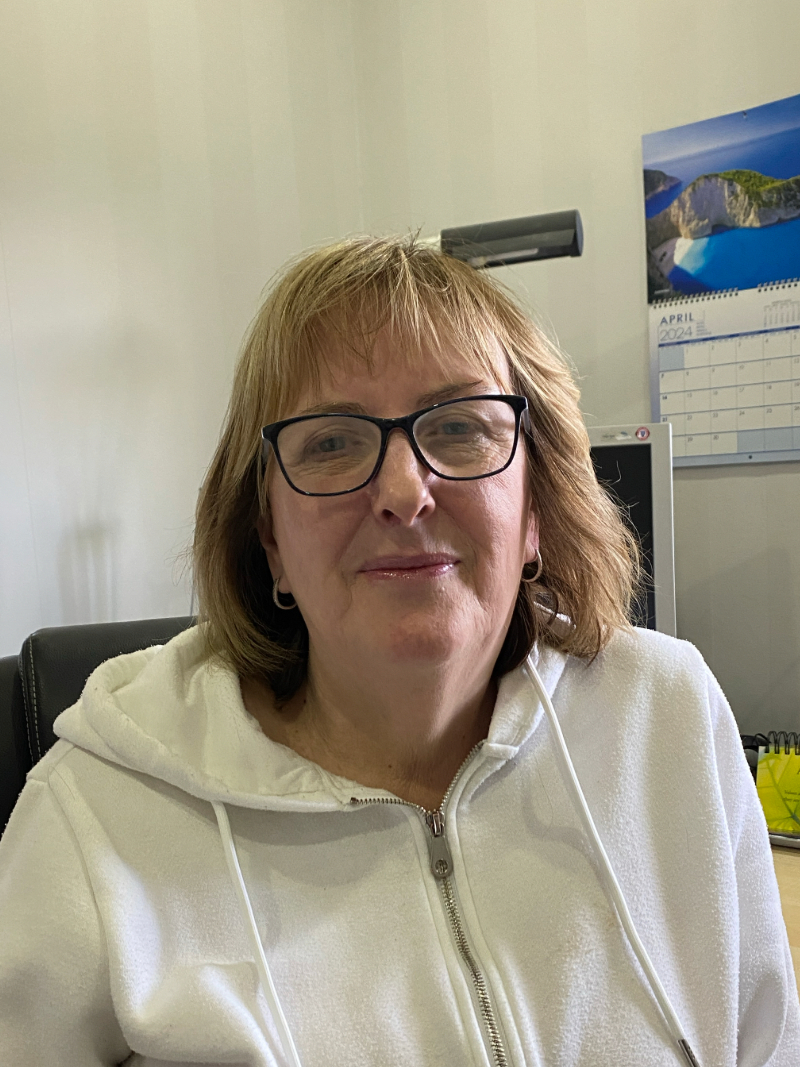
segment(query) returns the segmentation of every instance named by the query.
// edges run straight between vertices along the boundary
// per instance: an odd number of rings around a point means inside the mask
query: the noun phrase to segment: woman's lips
[[[366,561],[359,570],[369,579],[404,579],[408,580],[438,578],[454,569],[458,562],[458,558],[449,554],[419,554],[412,556],[391,556],[379,557]]]

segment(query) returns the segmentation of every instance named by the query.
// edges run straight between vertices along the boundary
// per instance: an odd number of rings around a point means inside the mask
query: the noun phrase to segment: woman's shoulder
[[[720,718],[731,719],[731,712],[723,693],[699,650],[689,642],[650,630],[634,628],[615,632],[601,652],[591,662],[570,660],[562,684],[571,701],[586,707],[586,715],[599,716],[623,731],[648,736],[653,732],[659,734],[707,736],[716,731]]]
[[[637,678],[641,683],[668,680],[673,683],[680,679],[701,682],[706,686],[710,671],[700,651],[692,642],[649,629],[633,627],[627,630],[616,630],[595,660],[598,671],[607,675],[618,675],[621,679],[626,677]]]

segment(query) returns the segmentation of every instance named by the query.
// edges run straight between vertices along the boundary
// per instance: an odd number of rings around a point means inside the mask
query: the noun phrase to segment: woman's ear
[[[262,514],[257,518],[256,527],[260,542],[266,554],[270,571],[274,578],[279,578],[283,576],[283,568],[277,543],[274,538],[270,516]]]
[[[525,547],[525,563],[533,563],[538,557],[539,543],[539,538],[538,521],[532,509],[529,516]]]

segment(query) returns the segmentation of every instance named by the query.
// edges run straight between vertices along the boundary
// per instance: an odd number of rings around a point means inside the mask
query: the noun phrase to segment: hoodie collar
[[[182,633],[167,644],[107,660],[92,673],[78,702],[55,719],[54,730],[59,737],[105,760],[163,781],[201,799],[257,809],[327,811],[349,807],[351,797],[381,793],[330,773],[290,749],[267,738],[244,706],[236,672],[208,658],[202,632],[196,627]],[[543,711],[521,668],[502,677],[490,730],[481,752],[499,761],[511,759],[534,730]],[[565,667],[566,656],[546,649],[534,653],[536,665],[551,696]]]

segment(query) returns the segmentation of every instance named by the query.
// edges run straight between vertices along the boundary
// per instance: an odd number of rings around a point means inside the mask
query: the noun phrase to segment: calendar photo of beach
[[[647,258],[648,301],[707,292],[747,288],[800,277],[800,94],[774,103],[642,136]]]

